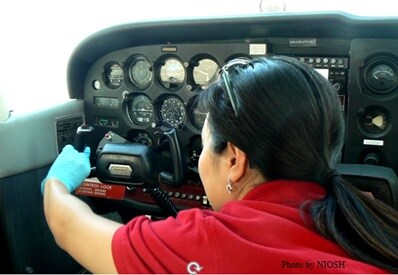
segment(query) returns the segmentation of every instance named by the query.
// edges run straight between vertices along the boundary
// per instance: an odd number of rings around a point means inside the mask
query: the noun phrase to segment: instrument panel
[[[185,198],[195,196],[200,205],[206,200],[203,189],[199,192],[201,186],[197,169],[197,163],[201,150],[200,134],[206,115],[197,108],[195,98],[211,83],[217,78],[220,68],[231,59],[239,57],[252,58],[274,54],[292,56],[316,69],[327,78],[340,98],[347,125],[346,143],[341,158],[342,163],[374,164],[389,167],[398,173],[398,131],[393,126],[398,117],[398,52],[396,45],[398,37],[394,37],[396,26],[387,20],[377,24],[359,19],[347,17],[332,14],[324,17],[308,16],[303,17],[292,15],[258,18],[238,18],[234,21],[222,19],[205,23],[201,21],[188,21],[142,25],[129,25],[118,33],[111,29],[94,36],[78,48],[72,59],[69,69],[70,96],[84,99],[86,124],[95,125],[96,131],[92,144],[94,148],[108,131],[112,131],[132,142],[153,146],[161,144],[163,140],[162,133],[174,128],[177,132],[186,169],[187,183],[180,187],[163,185],[165,190],[182,205],[186,205],[180,196],[182,188]],[[170,157],[165,154],[162,159],[163,170],[169,169]],[[97,40],[103,41],[105,46],[97,47]],[[218,27],[205,30],[205,24]],[[83,61],[83,56],[90,56],[89,62]],[[166,35],[166,29],[171,30],[170,37]],[[332,25],[341,32],[330,30]],[[148,201],[142,197],[133,200]],[[138,34],[142,35],[142,40],[137,40]]]
[[[198,193],[198,185],[191,182],[200,182],[197,169],[197,164],[201,151],[201,130],[207,115],[197,108],[196,97],[217,78],[221,67],[229,60],[239,57],[254,58],[273,54],[266,50],[272,48],[275,53],[280,47],[278,38],[272,45],[273,38],[266,41],[229,41],[213,43],[189,43],[170,45],[150,45],[142,47],[132,47],[108,53],[93,64],[87,74],[84,93],[86,123],[95,125],[98,140],[108,131],[112,131],[132,142],[152,146],[161,144],[163,140],[161,133],[175,127],[177,131],[183,157],[186,168],[187,182],[184,186],[186,192],[176,191],[174,187],[163,184],[162,188],[175,200],[184,205],[188,202],[197,204],[201,207],[209,207],[208,203],[202,186],[202,194]],[[335,83],[337,92],[343,97],[342,102],[345,102],[346,92],[346,82],[349,59],[343,55],[322,56],[304,55],[300,52],[296,58],[316,68],[327,72],[325,76]],[[132,194],[139,195],[140,199],[134,199],[147,202],[151,201],[142,190],[135,190]],[[172,161],[167,154],[162,157],[163,170],[172,169],[167,165]],[[194,197],[194,200],[182,200]],[[319,40],[320,44],[327,43]],[[344,47],[340,51],[344,51]]]
[[[85,96],[86,106],[95,112],[97,116],[90,118],[99,126],[123,129],[136,128],[151,132],[150,128],[157,128],[162,126],[185,130],[195,133],[200,133],[205,114],[200,113],[196,108],[194,101],[195,96],[217,78],[220,67],[230,59],[240,56],[250,56],[250,43],[219,43],[211,44],[155,45],[126,49],[109,54],[97,61],[91,69],[85,87]],[[107,110],[113,110],[112,114],[118,113],[117,117],[107,115]]]
[[[198,94],[217,78],[221,66],[227,61],[236,57],[247,57],[264,56],[266,51],[252,53],[253,43],[204,43],[200,44],[154,45],[142,47],[133,47],[110,53],[95,62],[89,71],[86,80],[84,95],[86,114],[86,122],[95,126],[101,134],[110,130],[115,132],[132,142],[142,143],[150,146],[162,143],[159,133],[171,128],[176,128],[182,147],[182,151],[189,171],[197,172],[197,162],[201,148],[200,134],[207,114],[199,110],[195,101]],[[254,44],[266,46],[263,42]]]

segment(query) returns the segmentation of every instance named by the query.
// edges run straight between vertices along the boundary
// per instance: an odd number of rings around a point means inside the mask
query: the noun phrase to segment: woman
[[[376,200],[367,197],[344,181],[333,168],[339,160],[343,141],[344,126],[340,103],[328,81],[315,71],[294,59],[285,57],[271,57],[252,60],[233,60],[223,67],[220,79],[201,94],[200,101],[208,114],[202,133],[203,149],[199,162],[199,174],[214,211],[193,209],[181,211],[177,217],[155,222],[145,217],[136,217],[125,226],[95,215],[87,205],[69,193],[79,186],[89,172],[88,151],[80,154],[70,146],[66,147],[54,163],[42,185],[46,218],[58,244],[90,271],[96,273],[327,273],[373,273],[398,272],[398,212]]]

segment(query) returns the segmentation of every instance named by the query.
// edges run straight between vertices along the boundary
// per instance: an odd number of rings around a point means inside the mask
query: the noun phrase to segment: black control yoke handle
[[[170,129],[170,130],[163,133],[166,137],[168,141],[172,160],[173,173],[168,173],[170,172],[163,171],[159,173],[159,178],[164,181],[170,184],[179,186],[183,183],[184,169],[184,164],[182,160],[182,155],[181,148],[177,134],[177,132],[175,128]]]
[[[94,127],[86,124],[81,124],[83,125],[79,126],[76,132],[74,143],[74,148],[79,152],[83,152],[87,144],[87,140],[89,135],[94,131]]]

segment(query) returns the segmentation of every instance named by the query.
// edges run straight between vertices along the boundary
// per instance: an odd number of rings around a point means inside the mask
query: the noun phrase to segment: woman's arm
[[[117,273],[115,265],[113,261],[111,244],[114,233],[122,225],[118,223],[102,217],[94,213],[87,204],[76,197],[70,194],[68,190],[63,183],[56,179],[51,178],[47,180],[44,186],[44,209],[47,222],[54,237],[58,245],[73,257],[78,262],[92,273]]]
[[[113,261],[112,250],[112,239],[115,232],[122,225],[118,223],[108,220],[94,213],[87,204],[71,194],[84,180],[90,174],[90,148],[86,147],[83,152],[78,152],[70,145],[66,145],[51,167],[46,178],[41,184],[41,188],[44,198],[44,210],[46,219],[58,245],[68,253],[83,266],[93,273],[115,273],[116,269]]]

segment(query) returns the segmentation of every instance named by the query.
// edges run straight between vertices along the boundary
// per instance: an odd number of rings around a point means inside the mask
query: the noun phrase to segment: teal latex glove
[[[48,173],[46,178],[42,181],[41,188],[42,195],[44,192],[44,187],[46,180],[51,178],[55,178],[62,182],[70,192],[73,192],[84,180],[90,173],[90,163],[89,159],[90,153],[90,147],[85,148],[84,152],[79,152],[71,145],[66,145],[51,167]]]

